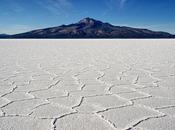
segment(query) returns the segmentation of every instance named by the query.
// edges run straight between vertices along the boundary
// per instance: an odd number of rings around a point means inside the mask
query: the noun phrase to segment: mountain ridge
[[[153,31],[148,29],[136,28],[124,26],[115,26],[109,23],[104,23],[104,22],[87,17],[79,21],[79,22],[66,25],[62,25],[60,26],[47,28],[35,30],[23,33],[12,35],[11,35],[7,38],[175,38],[175,35],[170,34],[170,33],[159,31]]]
[[[10,36],[7,34],[0,34],[0,39],[2,36],[2,38]]]

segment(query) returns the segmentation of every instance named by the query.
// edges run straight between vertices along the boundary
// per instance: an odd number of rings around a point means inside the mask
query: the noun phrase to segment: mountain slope
[[[13,35],[9,37],[12,38],[172,38],[175,36],[171,34],[164,32],[160,32],[152,31],[147,29],[143,29],[127,27],[115,26],[108,23],[104,23],[100,21],[90,18],[86,18],[81,20],[77,23],[72,24],[68,25],[64,25],[56,27],[49,28],[36,30],[24,33]]]
[[[10,35],[4,34],[0,34],[0,38],[5,38],[9,36]]]

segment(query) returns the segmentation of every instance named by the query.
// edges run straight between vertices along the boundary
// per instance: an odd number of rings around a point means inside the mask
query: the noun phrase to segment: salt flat
[[[175,40],[0,40],[0,130],[175,130]]]

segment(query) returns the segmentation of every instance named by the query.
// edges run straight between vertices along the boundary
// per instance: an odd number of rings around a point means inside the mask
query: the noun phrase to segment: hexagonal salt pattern
[[[175,55],[175,44],[174,40],[106,40],[101,40],[0,40],[0,130],[174,130],[175,128]]]

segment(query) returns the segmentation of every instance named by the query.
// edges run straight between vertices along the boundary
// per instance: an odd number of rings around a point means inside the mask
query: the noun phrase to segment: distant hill
[[[48,28],[36,30],[24,33],[13,35],[9,36],[9,38],[175,38],[175,35],[165,32],[153,31],[146,29],[135,28],[122,26],[115,26],[108,23],[106,23],[90,18],[85,18],[76,23],[68,25],[63,25],[61,26]]]
[[[5,38],[10,36],[6,34],[0,34],[0,38]]]

